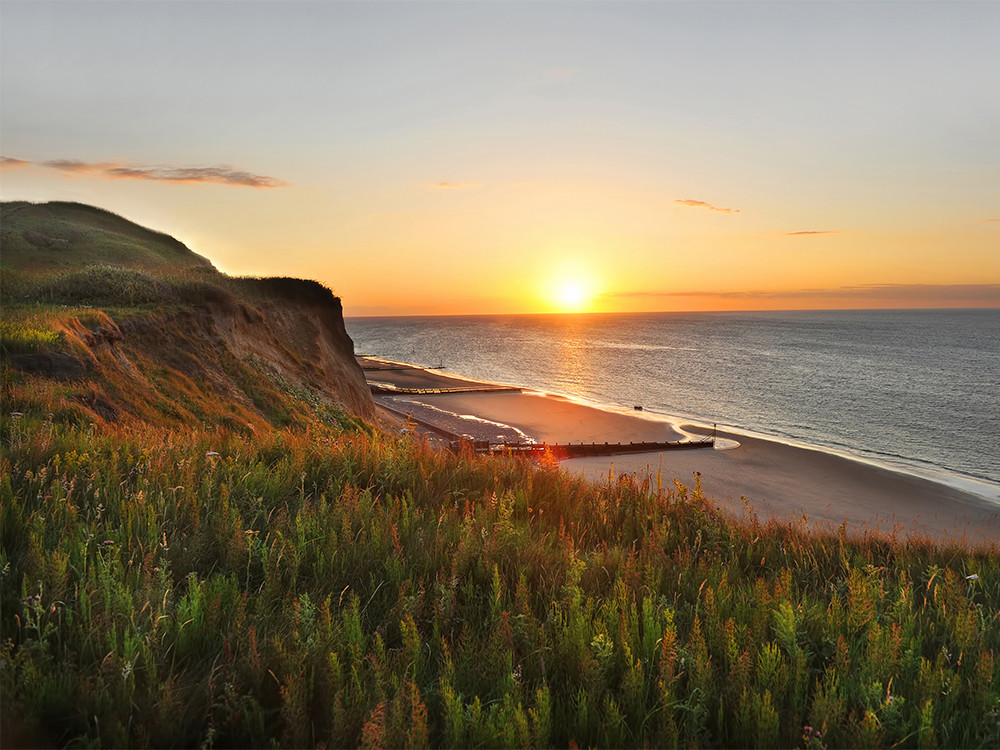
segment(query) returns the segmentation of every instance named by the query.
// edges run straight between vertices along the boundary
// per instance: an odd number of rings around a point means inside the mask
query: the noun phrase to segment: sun
[[[553,298],[554,307],[563,312],[579,312],[585,310],[589,305],[592,295],[588,285],[580,279],[562,279],[555,283],[555,290]]]

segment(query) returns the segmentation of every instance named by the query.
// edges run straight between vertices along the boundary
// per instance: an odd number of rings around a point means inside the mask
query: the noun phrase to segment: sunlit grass
[[[996,653],[1000,638],[1000,557],[995,549],[973,550],[912,540],[808,533],[799,526],[735,521],[720,512],[695,484],[658,490],[656,482],[624,478],[598,486],[517,460],[437,453],[415,442],[320,426],[297,432],[75,427],[28,413],[3,416],[0,491],[3,737],[17,744],[285,746],[799,746],[997,746],[1000,742]]]
[[[35,352],[55,347],[59,344],[61,338],[58,332],[34,325],[18,322],[0,321],[0,351],[7,353],[20,353]]]

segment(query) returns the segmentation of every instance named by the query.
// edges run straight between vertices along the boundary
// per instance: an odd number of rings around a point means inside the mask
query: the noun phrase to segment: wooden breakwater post
[[[369,388],[373,394],[414,395],[434,395],[476,393],[521,392],[521,388],[513,386],[478,386],[438,387],[418,388],[398,387],[388,384],[369,381]]]
[[[473,443],[473,450],[478,453],[498,455],[509,454],[517,455],[542,456],[547,450],[558,459],[628,454],[661,451],[688,450],[714,448],[714,439],[698,441],[657,442],[603,443],[573,443],[563,444],[531,443],[507,443],[491,444],[484,440]]]

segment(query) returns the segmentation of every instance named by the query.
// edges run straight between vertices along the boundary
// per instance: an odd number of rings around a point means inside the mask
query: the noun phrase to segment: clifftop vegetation
[[[209,260],[195,253],[173,237],[135,224],[113,213],[84,204],[65,202],[34,203],[17,201],[0,203],[0,245],[3,249],[3,266],[8,269],[38,269],[100,264],[182,269],[195,268],[215,270]]]
[[[0,500],[3,745],[442,747],[997,747],[1000,739],[996,652],[1000,639],[1000,556],[993,550],[809,531],[805,526],[730,520],[694,487],[627,480],[595,485],[516,459],[443,454],[406,439],[326,428],[241,435],[226,431],[67,427],[55,421],[4,414],[0,423],[3,451]]]

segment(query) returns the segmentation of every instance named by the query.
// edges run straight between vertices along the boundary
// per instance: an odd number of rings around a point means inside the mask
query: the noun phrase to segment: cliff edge
[[[375,407],[345,328],[340,299],[318,282],[287,278],[233,278],[221,273],[207,260],[173,238],[97,208],[70,203],[37,203],[0,203],[0,343],[5,408],[95,422],[217,425],[237,430],[306,427],[313,422],[348,425],[375,419]]]

